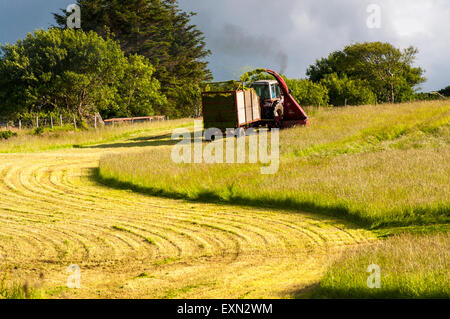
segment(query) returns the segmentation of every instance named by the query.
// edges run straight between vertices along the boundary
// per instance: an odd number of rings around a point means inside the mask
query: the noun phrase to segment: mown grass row
[[[275,206],[343,217],[367,227],[422,225],[448,222],[450,209],[450,163],[450,136],[449,132],[450,106],[449,102],[429,102],[394,105],[363,106],[319,111],[312,118],[312,126],[283,130],[280,135],[280,168],[276,175],[261,175],[260,170],[261,164],[175,164],[171,159],[170,147],[145,152],[108,155],[101,159],[98,176],[103,182],[153,194],[197,200],[230,202],[258,206]],[[174,144],[168,140],[167,145]]]

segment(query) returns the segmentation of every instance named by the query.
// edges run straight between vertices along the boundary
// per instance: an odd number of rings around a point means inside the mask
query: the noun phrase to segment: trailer
[[[258,127],[262,126],[282,128],[291,127],[297,125],[309,125],[309,118],[299,104],[292,95],[283,78],[273,71],[265,68],[263,71],[273,76],[276,80],[264,80],[253,82],[250,89],[246,89],[230,91],[224,91],[202,92],[202,105],[204,129],[215,128],[219,130],[223,133],[228,129],[233,129],[240,134],[246,129],[250,127]]]
[[[248,128],[256,125],[261,122],[260,101],[259,97],[254,89],[248,89],[246,90],[241,90],[221,92],[206,92],[202,93],[202,105],[204,129],[213,128],[218,128],[223,134],[228,129]]]

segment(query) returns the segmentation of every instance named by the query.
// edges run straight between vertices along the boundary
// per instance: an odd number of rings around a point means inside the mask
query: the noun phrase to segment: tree
[[[367,83],[361,80],[351,80],[345,75],[340,77],[335,73],[324,76],[320,83],[327,88],[330,102],[333,106],[354,105],[374,104],[376,101],[376,95],[367,87],[369,87]]]
[[[285,79],[285,81],[291,91],[291,93],[296,100],[302,105],[311,106],[324,106],[328,105],[329,100],[328,93],[328,89],[320,83],[315,83],[311,81],[304,79],[298,79],[300,80],[292,79]]]
[[[176,0],[131,0],[127,1],[109,0],[78,0],[77,4],[81,7],[82,21],[81,27],[85,31],[94,31],[106,39],[113,38],[119,41],[122,48],[127,55],[139,54],[145,56],[155,68],[155,77],[160,81],[162,90],[168,97],[171,103],[166,104],[164,111],[167,115],[194,113],[196,108],[195,103],[201,97],[198,95],[192,96],[192,99],[185,99],[190,94],[185,94],[181,88],[185,86],[187,90],[203,81],[212,80],[212,76],[204,59],[211,53],[206,48],[203,33],[196,28],[190,21],[194,13],[187,13],[180,10]],[[57,24],[62,28],[66,27],[67,11],[60,14],[54,14]]]
[[[372,91],[376,93],[378,101],[387,101],[391,102],[409,100],[414,93],[414,87],[419,84],[425,81],[422,68],[417,67],[413,67],[414,61],[418,51],[416,48],[412,47],[402,50],[396,48],[389,43],[373,42],[368,43],[359,43],[347,46],[341,51],[334,52],[326,59],[316,61],[316,64],[309,67],[307,73],[310,79],[314,81],[319,81],[330,74],[335,73],[340,77],[346,75],[349,79],[366,81]]]
[[[27,36],[24,40],[19,40],[15,45],[6,45],[1,47],[2,54],[0,60],[0,98],[3,102],[0,112],[11,117],[20,113],[37,112],[68,112],[77,114],[80,120],[99,110],[103,115],[130,111],[129,115],[134,113],[133,106],[142,104],[150,113],[149,104],[159,105],[164,103],[164,97],[160,94],[158,81],[151,77],[153,69],[144,58],[134,57],[126,58],[118,43],[112,40],[105,40],[93,32],[86,33],[80,30],[61,30],[54,28],[47,31],[41,30]]]
[[[111,116],[123,116],[127,117],[138,116],[146,116],[161,112],[161,111],[167,103],[166,97],[160,93],[160,83],[153,76],[154,68],[145,57],[137,55],[133,55],[128,58],[129,62],[126,66],[123,79],[118,84],[116,95],[117,111],[109,110]]]
[[[340,75],[341,71],[339,70],[339,66],[340,60],[344,54],[340,51],[336,51],[329,54],[328,58],[324,58],[317,60],[315,64],[309,66],[306,72],[306,74],[309,80],[317,83],[321,81],[326,75],[335,73]]]
[[[447,97],[450,97],[450,86],[447,86],[447,87],[439,91],[440,94]]]

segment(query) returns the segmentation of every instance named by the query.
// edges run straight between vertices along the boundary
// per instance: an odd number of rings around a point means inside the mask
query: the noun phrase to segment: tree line
[[[426,81],[423,68],[413,66],[418,52],[417,48],[411,47],[401,50],[388,43],[376,42],[349,44],[342,50],[330,53],[328,57],[316,60],[315,64],[309,66],[306,72],[307,78],[298,80],[286,80],[291,88],[295,97],[304,105],[331,105],[335,106],[372,104],[381,103],[398,103],[417,100],[429,100],[450,97],[450,86],[438,92],[422,93],[417,93],[417,86]]]
[[[213,80],[205,59],[210,53],[206,48],[203,35],[190,21],[193,14],[180,11],[176,0],[132,0],[128,1],[78,0],[82,15],[81,29],[68,29],[65,24],[70,13],[64,10],[54,14],[56,25],[48,30],[38,30],[12,45],[7,44],[0,47],[0,116],[15,119],[29,113],[64,112],[75,113],[80,120],[97,111],[104,117],[158,115],[163,114],[173,118],[191,116],[197,111],[201,93],[200,83]]]
[[[206,59],[211,52],[207,49],[203,33],[190,21],[194,13],[187,13],[178,8],[177,0],[138,0],[120,1],[98,0],[78,0],[82,15],[81,29],[70,29],[65,26],[70,12],[54,13],[55,26],[47,30],[38,30],[13,44],[0,46],[0,115],[13,120],[28,117],[32,114],[75,114],[80,121],[97,112],[105,118],[128,116],[166,115],[174,118],[200,115],[201,91],[212,78]],[[423,68],[413,66],[418,50],[412,47],[401,50],[388,43],[372,42],[349,45],[317,61],[307,69],[307,79],[285,79],[293,94],[302,105],[353,105],[409,101],[413,99],[429,99],[449,95],[449,88],[443,89],[439,95],[416,93],[415,87],[425,81]]]

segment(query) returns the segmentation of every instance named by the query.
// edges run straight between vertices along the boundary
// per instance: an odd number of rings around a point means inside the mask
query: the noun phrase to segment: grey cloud
[[[250,35],[246,29],[230,23],[226,23],[223,28],[220,34],[212,39],[212,45],[223,54],[224,54],[236,57],[249,56],[257,56],[276,60],[278,64],[280,73],[284,73],[286,70],[288,62],[288,56],[282,49],[282,45],[276,38],[262,34]]]
[[[413,44],[420,50],[416,64],[427,70],[426,75],[428,81],[422,86],[426,90],[438,89],[450,85],[450,80],[446,71],[450,69],[447,54],[450,50],[450,19],[450,2],[442,0],[354,0],[228,0],[224,1],[214,0],[180,0],[181,7],[185,10],[199,12],[193,21],[205,32],[207,43],[213,54],[210,58],[210,66],[217,80],[225,80],[236,77],[236,71],[248,66],[282,68],[283,60],[286,61],[286,74],[291,77],[303,77],[308,66],[318,59],[353,42],[378,41],[388,42],[403,48]],[[372,3],[379,4],[382,9],[382,29],[367,29],[366,22],[368,17],[367,6]],[[405,35],[405,30],[420,30],[420,26],[424,27],[424,32],[415,32]]]

